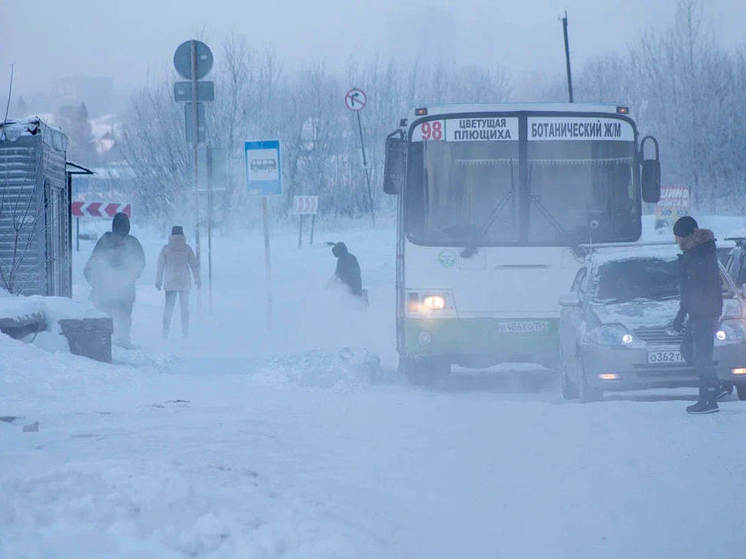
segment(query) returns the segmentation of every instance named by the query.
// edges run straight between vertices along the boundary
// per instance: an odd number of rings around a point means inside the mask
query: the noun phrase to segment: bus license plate
[[[685,362],[680,351],[654,351],[652,352],[648,352],[648,364],[679,364]]]
[[[510,321],[500,321],[498,324],[498,333],[532,334],[537,333],[545,333],[549,330],[549,325],[548,321],[542,320],[514,320]]]

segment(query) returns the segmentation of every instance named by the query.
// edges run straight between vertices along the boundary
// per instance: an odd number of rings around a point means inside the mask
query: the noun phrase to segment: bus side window
[[[581,287],[587,273],[587,269],[584,267],[578,271],[572,284],[571,291],[575,293],[582,294]]]

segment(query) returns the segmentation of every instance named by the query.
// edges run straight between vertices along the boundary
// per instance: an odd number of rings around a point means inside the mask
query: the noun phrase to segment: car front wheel
[[[575,399],[579,397],[577,384],[572,381],[569,374],[567,362],[564,355],[561,360],[560,371],[560,376],[561,392],[563,399],[568,400]]]
[[[746,400],[746,383],[740,383],[736,385],[736,389],[737,395],[739,400],[743,401]]]
[[[581,402],[585,403],[598,401],[602,399],[604,391],[589,384],[586,373],[583,366],[582,361],[578,355],[577,363],[578,379],[579,394]]]

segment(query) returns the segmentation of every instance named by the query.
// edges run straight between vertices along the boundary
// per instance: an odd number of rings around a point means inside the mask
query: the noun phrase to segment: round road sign
[[[213,62],[213,56],[211,50],[205,43],[196,40],[192,41],[190,40],[182,43],[176,50],[174,54],[174,65],[179,75],[186,79],[192,79],[192,43],[195,42],[197,62],[196,69],[196,75],[195,79],[200,79],[206,76],[212,68]]]
[[[353,88],[346,93],[345,98],[345,104],[348,109],[352,111],[358,111],[362,110],[365,106],[367,102],[367,95],[361,90],[357,88]]]

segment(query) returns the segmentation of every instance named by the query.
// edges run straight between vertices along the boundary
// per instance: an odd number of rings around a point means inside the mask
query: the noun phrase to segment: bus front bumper
[[[552,366],[556,365],[559,351],[558,318],[531,319],[519,318],[419,318],[406,317],[403,321],[403,338],[399,349],[401,354],[410,357],[439,357],[452,363],[470,367],[484,367],[506,362],[529,362]]]

